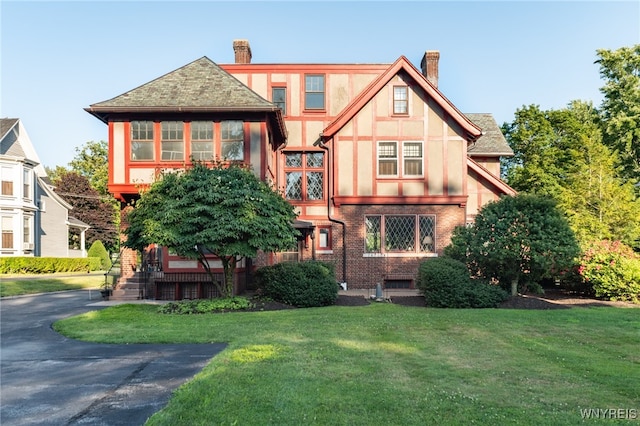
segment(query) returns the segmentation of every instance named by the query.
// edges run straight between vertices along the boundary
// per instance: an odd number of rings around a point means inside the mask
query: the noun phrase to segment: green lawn
[[[70,290],[77,290],[87,288],[99,288],[105,281],[104,275],[100,274],[89,274],[83,273],[76,276],[69,276],[69,274],[48,274],[45,276],[31,276],[27,277],[18,275],[0,275],[0,297],[2,297]]]
[[[148,420],[150,425],[428,425],[510,424],[527,425],[573,425],[582,423],[581,409],[623,409],[629,416],[640,415],[640,309],[631,308],[576,308],[564,310],[534,311],[497,309],[485,310],[459,310],[414,308],[382,303],[364,307],[331,307],[265,312],[178,316],[157,314],[155,305],[122,305],[60,321],[54,327],[67,336],[85,340],[118,343],[163,342],[228,342],[229,347],[192,380],[177,391],[167,407]],[[608,418],[600,422],[616,423]],[[591,419],[586,424],[600,423]]]

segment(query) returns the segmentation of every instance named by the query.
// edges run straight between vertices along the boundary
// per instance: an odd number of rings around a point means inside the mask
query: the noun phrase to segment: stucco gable
[[[419,71],[410,63],[406,57],[402,56],[392,64],[389,68],[370,84],[357,96],[348,105],[324,130],[322,136],[326,140],[332,137],[347,123],[381,90],[397,75],[402,72],[411,79],[451,117],[460,126],[467,140],[473,141],[481,136],[481,129],[455,107],[434,85],[427,81],[423,74]]]

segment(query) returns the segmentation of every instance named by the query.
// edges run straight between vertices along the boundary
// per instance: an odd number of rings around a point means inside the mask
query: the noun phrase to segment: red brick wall
[[[340,210],[342,219],[347,224],[347,238],[346,242],[347,258],[347,274],[346,281],[349,289],[362,288],[375,288],[377,283],[383,283],[386,278],[395,279],[415,279],[419,265],[427,258],[423,257],[393,257],[389,256],[369,257],[364,257],[364,214],[436,214],[436,252],[441,255],[445,246],[448,245],[454,228],[465,223],[465,208],[454,205],[426,206],[388,205],[365,206],[351,205],[343,205]],[[330,261],[336,265],[336,279],[342,282],[342,230],[340,225],[334,223],[332,228],[333,244],[333,253],[329,255],[317,254],[317,260]]]

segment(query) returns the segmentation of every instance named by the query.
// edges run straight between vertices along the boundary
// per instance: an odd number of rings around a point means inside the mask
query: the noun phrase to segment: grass
[[[230,345],[191,381],[178,388],[167,407],[148,420],[149,425],[302,425],[385,425],[464,424],[573,425],[583,422],[580,409],[640,409],[640,312],[636,309],[606,308],[577,308],[564,310],[532,311],[499,309],[461,310],[414,308],[388,304],[375,304],[365,307],[329,307],[279,311],[178,316],[157,314],[157,307],[146,305],[122,305],[59,321],[54,328],[72,338],[98,342],[124,343],[179,342],[226,342]]]
[[[52,274],[44,276],[33,276],[3,275],[0,279],[0,297],[2,297],[70,290],[76,290],[90,288],[99,288],[104,282],[104,275],[100,274],[89,274],[83,273],[76,276],[70,276],[67,274],[59,274],[59,276]]]

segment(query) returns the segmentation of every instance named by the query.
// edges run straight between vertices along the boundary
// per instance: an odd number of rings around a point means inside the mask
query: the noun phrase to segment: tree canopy
[[[127,239],[124,245],[140,251],[153,242],[172,249],[180,256],[197,260],[211,276],[214,282],[208,255],[213,254],[221,260],[224,271],[224,284],[219,290],[223,297],[231,296],[233,292],[233,274],[237,262],[243,257],[255,257],[258,251],[272,252],[285,250],[295,245],[297,232],[293,227],[293,222],[296,217],[293,206],[284,199],[281,194],[256,177],[250,169],[241,165],[216,162],[209,164],[199,162],[183,172],[164,173],[141,196],[127,217],[128,227],[125,231]]]
[[[581,242],[599,239],[610,239],[619,240],[637,248],[640,234],[640,202],[636,195],[633,183],[621,176],[616,154],[603,144],[601,126],[598,111],[589,103],[574,101],[565,109],[544,111],[537,106],[530,106],[517,110],[514,122],[503,125],[503,133],[516,155],[505,162],[505,177],[508,183],[520,192],[549,196],[558,201],[558,206],[566,215],[574,231]]]
[[[518,286],[523,284],[536,283],[545,278],[569,269],[573,266],[575,257],[579,254],[579,248],[573,233],[564,217],[551,199],[533,195],[521,194],[514,197],[504,197],[497,201],[488,203],[479,212],[472,226],[455,228],[450,245],[445,248],[445,254],[466,264],[473,276],[498,280],[503,287],[510,287],[512,295],[517,294]]]
[[[113,205],[105,200],[91,185],[87,178],[74,172],[62,172],[54,182],[56,192],[74,208],[69,214],[92,226],[86,233],[86,242],[89,246],[97,240],[102,241],[106,248],[112,251],[117,250],[118,230],[115,221],[114,209]],[[71,230],[70,235],[71,245],[78,245],[79,235]]]
[[[603,119],[604,141],[607,146],[613,150],[617,151],[623,168],[623,176],[627,179],[640,180],[640,44],[630,47],[624,47],[616,50],[600,49],[596,51],[599,58],[596,62],[600,67],[600,75],[605,81],[605,85],[600,89],[604,96],[603,102],[601,107]]]

